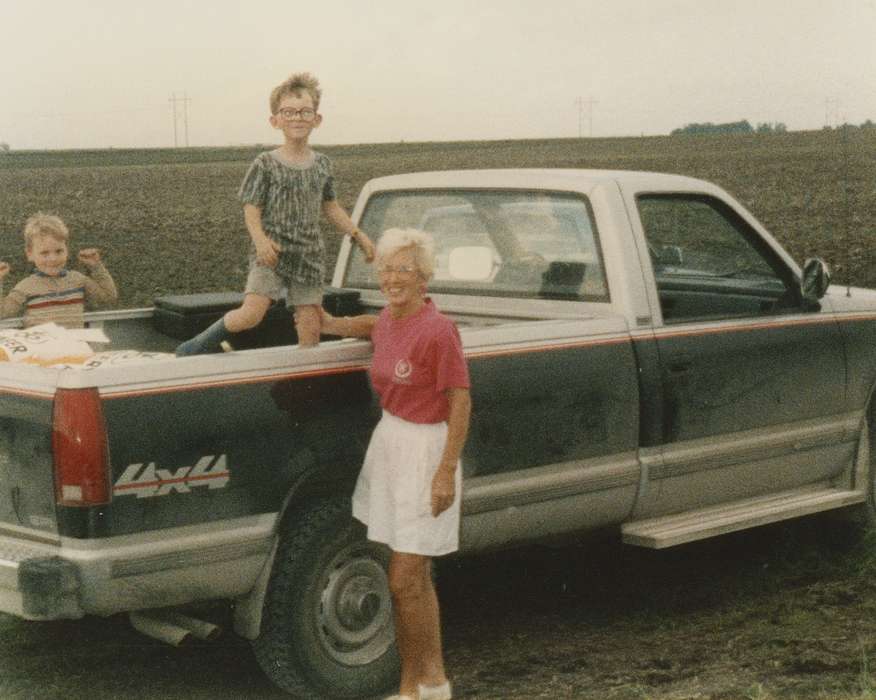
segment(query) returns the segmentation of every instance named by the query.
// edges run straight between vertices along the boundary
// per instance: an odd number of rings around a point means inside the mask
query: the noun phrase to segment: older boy
[[[321,92],[317,79],[308,73],[299,73],[292,76],[274,89],[270,97],[270,124],[284,135],[284,146],[259,155],[248,170],[238,194],[244,205],[244,219],[251,239],[250,266],[243,305],[228,313],[200,334],[177,347],[176,355],[190,355],[216,351],[229,335],[252,328],[259,324],[273,301],[286,289],[287,305],[294,308],[295,325],[300,346],[313,346],[319,343],[325,260],[325,250],[319,227],[320,212],[340,232],[349,235],[363,250],[368,261],[373,259],[374,247],[367,235],[359,230],[336,200],[331,164],[326,156],[311,149],[308,143],[311,132],[321,124],[322,118],[318,111]]]
[[[24,231],[26,258],[36,267],[36,272],[19,282],[4,299],[2,292],[2,282],[11,269],[8,263],[0,261],[0,316],[7,317],[23,315],[24,328],[49,322],[70,328],[84,327],[84,306],[102,306],[117,302],[118,295],[114,281],[101,261],[99,251],[94,248],[82,249],[77,258],[88,270],[88,275],[67,269],[69,230],[59,217],[37,212],[26,221]]]

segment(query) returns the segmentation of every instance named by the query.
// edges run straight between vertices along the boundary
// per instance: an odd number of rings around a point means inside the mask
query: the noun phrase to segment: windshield
[[[432,292],[598,301],[608,301],[608,296],[598,239],[589,205],[584,196],[559,193],[508,191],[419,191],[380,193],[370,198],[360,225],[376,242],[383,231],[392,228],[416,228],[429,232],[435,241],[436,269],[429,288]],[[375,273],[356,249],[343,285],[360,288],[377,288]],[[477,279],[459,277],[452,261],[460,256],[484,257],[493,264]]]

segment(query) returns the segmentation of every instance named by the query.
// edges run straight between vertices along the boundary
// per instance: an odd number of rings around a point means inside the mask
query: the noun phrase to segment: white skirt
[[[431,514],[431,484],[447,440],[447,423],[421,424],[409,422],[384,411],[371,439],[352,499],[353,517],[367,525],[367,539],[387,544],[393,551],[431,556],[438,556],[458,550],[461,494],[461,464],[456,468],[456,495],[453,505],[437,517]]]

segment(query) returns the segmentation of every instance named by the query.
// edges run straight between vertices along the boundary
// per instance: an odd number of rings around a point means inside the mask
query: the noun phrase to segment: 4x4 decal
[[[207,456],[200,458],[194,466],[182,467],[175,470],[157,468],[155,463],[129,465],[115,483],[113,489],[113,496],[135,495],[139,498],[144,498],[167,495],[173,492],[188,493],[195,487],[205,486],[210,489],[224,488],[230,480],[230,473],[227,467],[226,454],[216,456]]]

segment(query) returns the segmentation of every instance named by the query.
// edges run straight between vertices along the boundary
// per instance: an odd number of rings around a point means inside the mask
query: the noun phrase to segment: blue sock
[[[189,340],[182,343],[176,348],[175,353],[178,356],[185,356],[218,352],[220,348],[220,343],[231,335],[225,326],[223,317],[211,325],[203,331]]]

